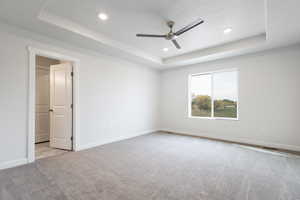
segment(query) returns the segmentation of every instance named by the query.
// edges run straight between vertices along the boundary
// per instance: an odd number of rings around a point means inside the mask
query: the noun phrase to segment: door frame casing
[[[73,142],[73,151],[77,151],[79,146],[79,108],[78,110],[79,100],[78,96],[79,92],[79,88],[78,84],[79,78],[78,69],[80,65],[80,60],[76,58],[72,57],[59,53],[29,46],[28,45],[29,61],[29,71],[28,78],[29,82],[28,97],[28,120],[27,125],[28,123],[27,132],[27,163],[31,163],[35,161],[35,121],[36,117],[35,115],[36,107],[35,109],[36,85],[36,56],[42,56],[54,59],[60,60],[64,60],[72,62],[73,66],[73,121],[72,126]]]

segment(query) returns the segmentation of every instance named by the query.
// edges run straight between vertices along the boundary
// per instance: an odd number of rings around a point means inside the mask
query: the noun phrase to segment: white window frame
[[[200,119],[219,120],[227,120],[238,121],[239,119],[239,70],[236,68],[232,68],[230,69],[221,70],[215,71],[205,72],[201,73],[189,74],[188,79],[188,118]],[[213,95],[214,89],[214,83],[213,78],[214,74],[222,73],[224,72],[237,72],[237,116],[236,118],[216,117],[212,116],[214,115],[214,93]],[[211,108],[211,117],[192,116],[192,112],[191,103],[192,99],[191,90],[191,80],[193,76],[199,76],[201,75],[211,75]]]

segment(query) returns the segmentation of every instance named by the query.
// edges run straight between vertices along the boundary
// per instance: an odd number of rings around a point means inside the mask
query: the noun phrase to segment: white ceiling
[[[61,40],[100,52],[118,56],[162,68],[191,64],[204,61],[256,51],[290,43],[299,42],[300,25],[297,20],[300,16],[297,9],[300,5],[299,0],[228,0],[224,1],[216,0],[97,0],[30,0],[25,1],[11,0],[0,0],[0,19],[18,26]],[[163,34],[168,32],[168,28],[165,24],[168,19],[176,21],[175,30],[179,29],[200,17],[206,22],[181,36],[177,41],[182,45],[182,50],[177,50],[170,41],[156,38],[136,38],[135,33],[144,33]],[[109,21],[100,21],[97,16],[100,11],[109,14]],[[229,27],[233,29],[230,34],[224,35],[223,30]],[[161,51],[166,47],[170,48],[168,52]]]
[[[82,3],[82,0],[51,0],[46,6],[44,11],[60,17],[68,19],[93,31],[101,33],[107,37],[142,50],[152,55],[159,57],[168,57],[224,43],[230,41],[252,36],[260,34],[265,32],[264,13],[264,2],[261,0],[228,0],[224,1],[216,0],[128,0],[90,0]],[[165,23],[169,19],[176,22],[175,29],[179,29],[200,17],[206,20],[204,24],[186,33],[178,39],[183,48],[180,51],[175,48],[170,41],[159,38],[136,38],[135,33],[151,33],[166,34],[169,30]],[[110,19],[104,22],[99,20],[97,16],[99,12],[104,12],[108,14]],[[232,34],[224,35],[223,30],[228,27],[234,28]],[[170,51],[166,52],[161,51],[164,47],[168,47]]]

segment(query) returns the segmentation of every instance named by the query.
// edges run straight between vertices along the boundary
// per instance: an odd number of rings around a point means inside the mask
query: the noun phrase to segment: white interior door
[[[37,66],[36,75],[36,126],[35,143],[49,141],[50,133],[49,118],[50,96],[50,68],[48,67],[41,66]]]
[[[56,148],[70,150],[72,150],[72,74],[71,76],[72,70],[72,65],[69,63],[65,63],[61,64],[55,65],[50,66],[50,146]]]

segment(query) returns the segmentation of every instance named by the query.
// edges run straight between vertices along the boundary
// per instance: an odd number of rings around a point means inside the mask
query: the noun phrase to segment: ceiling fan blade
[[[176,32],[175,35],[179,36],[180,35],[186,32],[199,25],[205,22],[203,21],[205,20],[199,19],[197,20],[183,28]]]
[[[161,38],[165,38],[166,36],[167,35],[162,35],[148,34],[136,34],[137,37],[148,37]]]
[[[181,49],[181,48],[177,41],[176,40],[172,40],[173,44],[175,45],[177,49]]]

